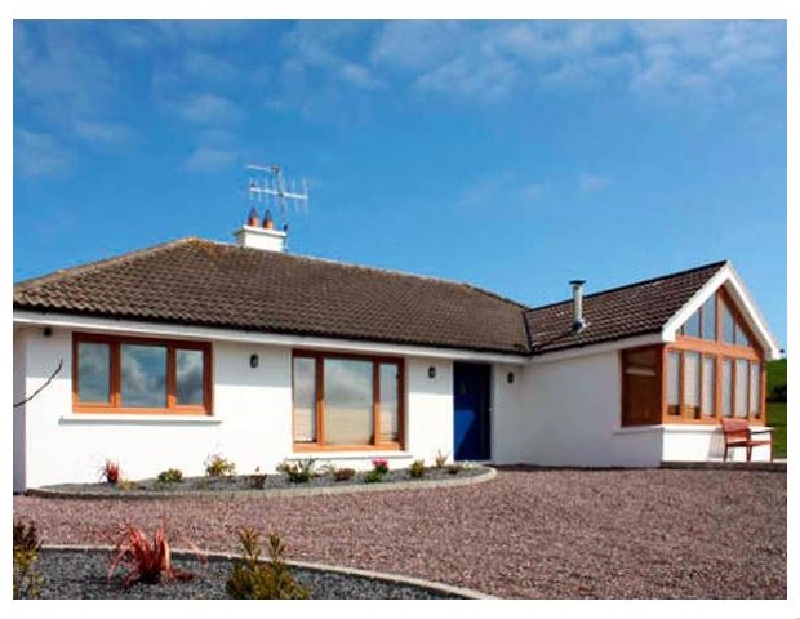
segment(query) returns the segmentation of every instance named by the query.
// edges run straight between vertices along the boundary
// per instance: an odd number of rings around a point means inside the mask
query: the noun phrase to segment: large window
[[[164,340],[152,340],[76,333],[73,337],[73,407],[76,412],[164,413],[211,414],[211,347],[205,343]]]
[[[365,357],[296,351],[293,362],[293,436],[296,449],[304,450],[325,449],[337,450],[371,448],[396,449],[401,447],[403,416],[402,395],[403,365],[401,359]]]

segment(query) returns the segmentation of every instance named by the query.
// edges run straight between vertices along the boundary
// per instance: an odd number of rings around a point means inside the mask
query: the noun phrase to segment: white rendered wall
[[[724,441],[721,429],[717,427],[676,427],[664,426],[663,449],[663,461],[710,461],[722,460],[724,453]],[[751,461],[769,461],[770,455],[769,445],[752,448]],[[727,461],[746,461],[746,450],[740,447],[729,449]],[[752,437],[756,440],[768,440],[769,434],[763,434]]]
[[[556,466],[605,467],[612,466],[658,466],[661,459],[661,433],[656,428],[633,432],[620,428],[621,382],[618,351],[612,351],[552,362],[539,362],[527,367],[523,400],[534,418],[527,441],[532,446],[530,462],[541,465]]]
[[[25,490],[25,404],[13,410],[13,447],[14,451],[13,464],[13,492],[21,492]],[[14,403],[22,401],[25,397],[26,380],[25,376],[26,368],[26,329],[14,329],[13,338],[13,399]]]
[[[497,464],[513,464],[533,462],[534,455],[533,446],[535,412],[526,398],[530,393],[527,386],[528,375],[536,369],[531,366],[518,366],[494,364],[492,374],[492,461]],[[515,382],[508,384],[508,373],[513,373]]]
[[[25,433],[15,423],[15,488],[98,480],[98,470],[108,458],[119,461],[125,477],[132,479],[151,477],[170,467],[180,468],[185,475],[203,475],[206,456],[216,452],[234,461],[240,473],[251,473],[256,466],[270,474],[283,459],[315,458],[320,465],[325,463],[362,469],[370,468],[372,457],[387,457],[391,468],[408,466],[413,459],[422,459],[431,464],[438,450],[452,455],[453,425],[452,362],[439,359],[406,358],[406,449],[402,452],[381,451],[292,453],[291,347],[213,342],[213,417],[72,414],[71,331],[54,328],[52,337],[45,339],[41,328],[30,328],[15,336],[15,400],[23,382],[29,394],[47,379],[60,358],[64,360],[64,371],[27,407]],[[254,353],[259,355],[259,367],[250,369],[249,358]],[[432,364],[437,370],[436,378],[428,379],[427,370]]]

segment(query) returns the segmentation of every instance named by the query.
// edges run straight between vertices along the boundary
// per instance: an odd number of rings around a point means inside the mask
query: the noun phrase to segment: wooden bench
[[[771,428],[757,429],[751,429],[748,425],[747,421],[742,419],[722,419],[722,427],[724,438],[724,452],[723,461],[727,461],[727,456],[729,448],[738,447],[746,447],[747,462],[751,461],[752,448],[756,446],[769,445],[770,449],[770,462],[773,462],[773,441]],[[752,435],[768,433],[770,438],[754,440]]]

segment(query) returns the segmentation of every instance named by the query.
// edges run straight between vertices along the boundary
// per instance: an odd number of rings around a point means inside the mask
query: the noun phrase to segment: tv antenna
[[[259,203],[264,203],[268,208],[277,207],[280,211],[282,217],[286,218],[287,203],[291,204],[296,212],[308,212],[308,183],[304,177],[297,183],[293,178],[287,182],[282,173],[281,165],[260,165],[250,164],[245,166],[250,173],[248,181],[248,193],[250,200]]]

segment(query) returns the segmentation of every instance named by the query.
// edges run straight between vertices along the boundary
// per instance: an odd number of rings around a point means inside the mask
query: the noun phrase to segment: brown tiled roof
[[[529,352],[522,305],[466,284],[357,266],[188,238],[16,284],[14,288],[14,308],[95,316],[322,337],[330,337],[519,354]]]
[[[584,296],[583,309],[587,326],[579,332],[573,331],[573,299],[529,310],[526,315],[533,353],[538,354],[660,332],[664,325],[726,262],[720,261],[691,269]]]
[[[725,262],[720,262],[584,296],[584,314],[589,326],[577,333],[572,330],[572,299],[534,309],[466,284],[312,258],[246,248],[193,238],[188,238],[21,282],[14,285],[14,309],[301,335],[505,353],[539,354],[657,332]]]

